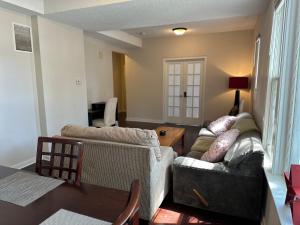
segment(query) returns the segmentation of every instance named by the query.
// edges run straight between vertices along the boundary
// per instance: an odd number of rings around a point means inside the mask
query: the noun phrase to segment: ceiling
[[[225,32],[241,30],[249,30],[254,28],[256,23],[257,17],[255,16],[249,16],[245,17],[238,17],[222,19],[210,20],[205,20],[197,22],[182,23],[166,25],[162,26],[146,27],[130,29],[123,30],[126,32],[142,39],[148,38],[159,37],[170,36],[174,36],[172,28],[177,27],[184,27],[188,28],[186,34],[188,35],[204,33],[210,33]]]
[[[233,30],[248,29],[254,28],[256,16],[266,9],[269,0],[128,0],[126,1],[117,1],[112,4],[108,4],[92,6],[88,5],[81,8],[50,13],[47,14],[47,9],[45,9],[46,17],[81,28],[88,31],[123,30],[142,38],[144,36],[153,37],[163,35],[167,35],[171,27],[180,25],[188,27],[190,33],[205,32],[216,32]],[[138,34],[145,31],[146,35],[140,35]],[[71,3],[71,0],[59,0]]]
[[[0,0],[0,7],[4,7],[25,13],[31,15],[41,15],[60,22],[81,28],[88,33],[93,34],[100,38],[104,36],[109,39],[127,44],[134,47],[138,47],[142,46],[142,39],[156,37],[173,35],[171,29],[175,27],[184,27],[188,28],[187,34],[208,33],[222,32],[251,29],[255,27],[257,16],[261,14],[266,8],[270,0],[21,0]]]

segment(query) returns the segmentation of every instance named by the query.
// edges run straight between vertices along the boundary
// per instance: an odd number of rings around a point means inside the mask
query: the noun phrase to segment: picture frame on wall
[[[14,23],[12,24],[13,28],[14,42],[14,46],[16,51],[32,53],[32,37],[31,28],[30,26]]]

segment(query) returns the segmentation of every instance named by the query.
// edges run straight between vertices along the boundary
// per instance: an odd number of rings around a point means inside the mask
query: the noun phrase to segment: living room
[[[139,179],[142,185],[140,217],[142,222],[155,224],[293,224],[290,204],[284,204],[286,189],[282,174],[290,169],[290,164],[299,164],[298,138],[299,122],[297,118],[298,108],[299,42],[299,2],[291,0],[257,0],[201,1],[197,0],[151,1],[142,0],[90,1],[28,0],[24,1],[2,0],[0,4],[0,19],[1,35],[0,39],[1,115],[1,141],[0,166],[18,169],[34,168],[37,158],[38,137],[66,136],[82,141],[86,138],[91,139],[98,135],[99,140],[126,144],[118,147],[142,152],[147,155],[123,154],[121,149],[117,158],[103,157],[100,153],[96,157],[103,158],[96,163],[92,155],[83,161],[83,167],[89,163],[99,170],[93,178],[86,178],[93,173],[83,168],[82,180],[94,184],[105,178],[107,182],[106,187],[114,188],[115,179],[123,179],[124,173],[113,172],[125,170],[121,162],[118,168],[112,160],[117,160],[137,166],[139,160],[143,166],[132,169],[121,189],[129,190],[132,176]],[[200,137],[201,129],[214,130],[212,122],[229,114],[251,115],[251,131],[256,130],[261,136],[246,137],[261,142],[260,147],[265,151],[264,162],[260,167],[263,181],[249,179],[234,185],[243,187],[252,186],[260,200],[259,210],[251,205],[244,207],[248,215],[238,208],[239,201],[246,201],[238,189],[237,197],[225,194],[230,190],[224,191],[220,205],[212,189],[206,193],[205,183],[219,183],[224,185],[230,180],[211,180],[214,176],[202,175],[192,170],[183,172],[184,163],[196,164],[204,170],[229,170],[216,166],[229,158],[222,154],[220,161],[209,164],[200,160],[202,156],[189,154]],[[92,104],[99,103],[105,108],[112,97],[118,97],[117,122],[113,128],[122,129],[117,135],[109,133],[102,134],[99,128],[89,127],[89,120]],[[195,203],[184,193],[185,189],[178,184],[190,183]],[[115,73],[121,67],[122,83],[116,84]],[[151,138],[155,129],[161,146],[157,146]],[[114,147],[94,143],[105,152]],[[116,53],[122,56],[120,67],[116,68]],[[85,151],[94,151],[93,143],[87,142]],[[192,176],[203,177],[204,184],[195,182]],[[96,218],[110,221],[106,213]],[[159,167],[148,175],[146,168]],[[247,85],[238,87],[241,81],[246,79]],[[139,128],[146,129],[144,134],[139,133]],[[232,142],[226,151],[234,146],[237,142]],[[229,131],[239,126],[231,124]],[[134,148],[128,145],[146,145]],[[243,137],[240,126],[239,140]],[[148,142],[141,137],[151,137]],[[153,152],[150,157],[145,149]],[[169,128],[181,128],[177,132]],[[80,136],[77,132],[83,132],[85,136]],[[248,122],[250,118],[242,118]]]

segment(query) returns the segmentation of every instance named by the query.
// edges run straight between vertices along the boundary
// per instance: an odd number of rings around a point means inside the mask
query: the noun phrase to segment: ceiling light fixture
[[[183,27],[179,27],[177,28],[173,28],[172,30],[175,34],[176,35],[180,36],[184,34],[187,30],[188,29]]]

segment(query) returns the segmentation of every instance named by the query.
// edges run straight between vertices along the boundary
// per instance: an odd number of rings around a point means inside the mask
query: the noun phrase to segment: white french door
[[[164,86],[165,92],[164,106],[165,108],[165,118],[166,122],[183,124],[192,125],[198,125],[202,123],[203,117],[203,107],[202,109],[204,89],[203,91],[204,83],[205,61],[204,59],[193,59],[189,60],[169,60],[165,61],[165,72],[164,76],[166,81]]]

